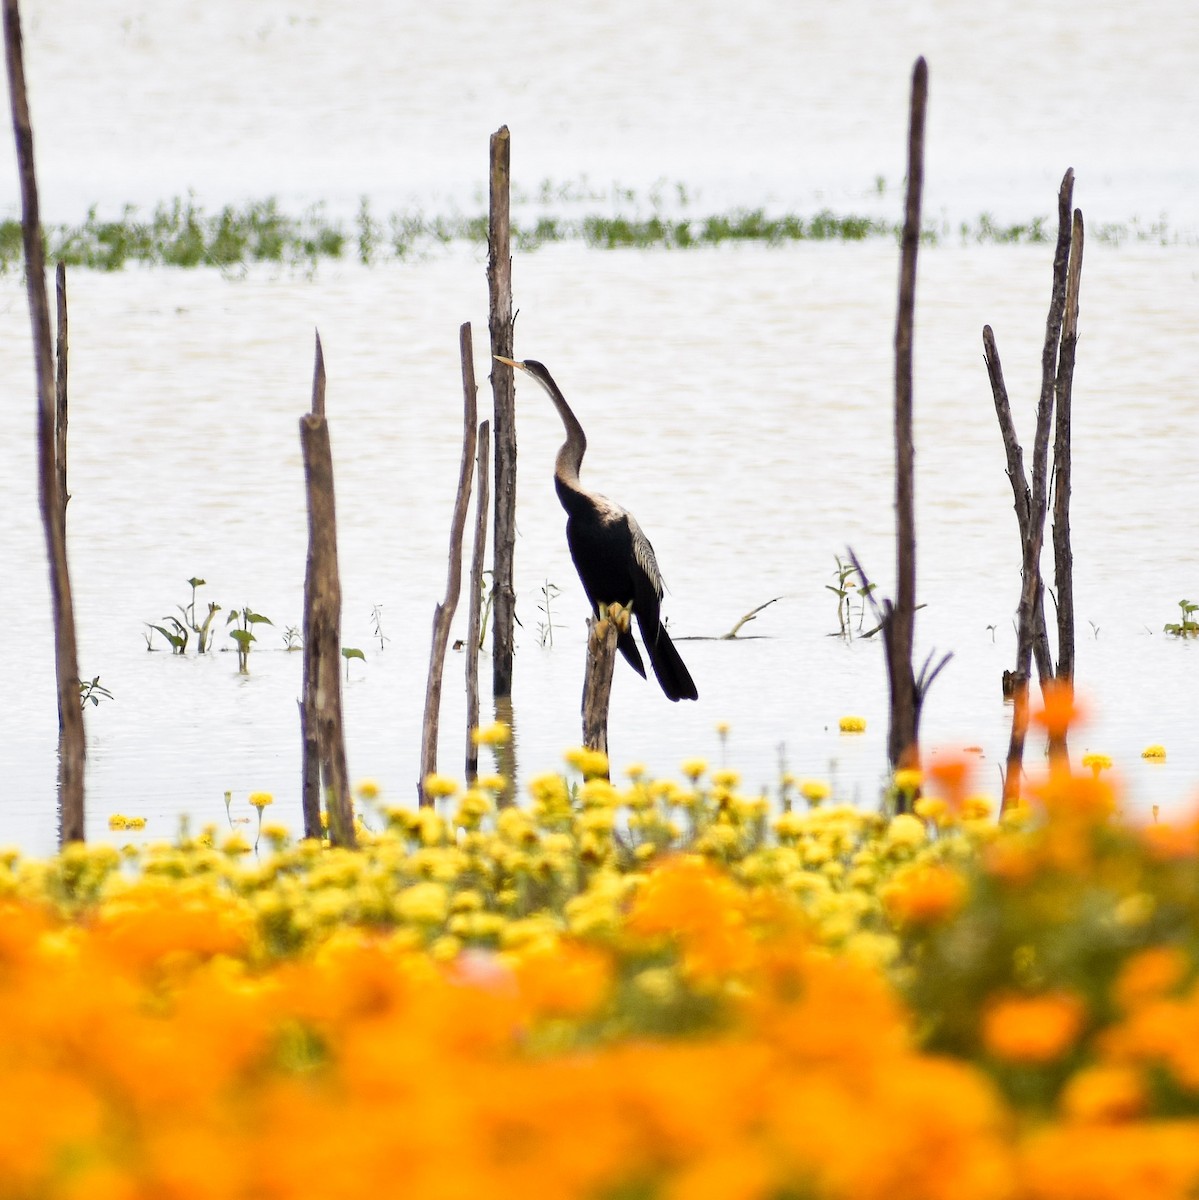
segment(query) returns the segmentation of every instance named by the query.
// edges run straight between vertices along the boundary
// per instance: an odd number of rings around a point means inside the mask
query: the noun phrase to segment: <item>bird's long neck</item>
[[[558,451],[555,466],[555,479],[559,486],[573,492],[582,492],[579,475],[587,444],[584,431],[558,387],[547,373],[543,383],[561,418],[566,432],[566,440]]]

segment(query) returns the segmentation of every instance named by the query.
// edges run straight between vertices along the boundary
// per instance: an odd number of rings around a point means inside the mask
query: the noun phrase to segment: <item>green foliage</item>
[[[229,613],[226,624],[236,624],[235,628],[228,633],[237,645],[239,674],[248,674],[248,659],[252,645],[256,640],[251,628],[258,624],[273,624],[269,618],[255,612],[247,605],[240,610],[234,610]]]
[[[473,215],[454,210],[434,215],[412,210],[376,218],[364,196],[348,231],[318,204],[297,217],[282,212],[274,198],[227,206],[210,215],[190,196],[159,204],[148,216],[128,204],[115,219],[101,220],[94,206],[81,224],[51,225],[44,230],[48,259],[99,270],[119,270],[131,263],[227,269],[261,262],[312,268],[321,260],[342,258],[349,248],[365,266],[423,255],[455,243],[485,244],[488,236],[487,197],[479,194]],[[795,213],[768,214],[762,207],[699,215],[685,184],[659,181],[644,195],[626,187],[597,188],[584,180],[557,184],[547,180],[531,193],[513,188],[511,236],[515,248],[527,252],[555,242],[574,241],[598,248],[686,248],[734,242],[776,244],[813,240],[857,241],[899,235],[897,221],[823,209],[809,216]],[[1047,242],[1046,215],[1005,225],[983,212],[975,221],[961,221],[955,232],[963,243],[1018,244]],[[1099,240],[1118,245],[1126,241],[1166,244],[1179,240],[1162,219],[1145,225],[1134,220],[1100,226],[1095,233]],[[20,221],[0,221],[0,271],[17,266],[24,257]],[[934,244],[951,237],[955,230],[945,221],[926,225],[921,240]],[[886,181],[878,175],[870,192],[876,197],[886,194]]]
[[[1199,611],[1199,604],[1190,602],[1184,598],[1179,603],[1181,616],[1179,622],[1165,624],[1164,632],[1180,638],[1199,637],[1199,623],[1194,618],[1194,614]]]
[[[351,659],[359,659],[365,663],[365,656],[362,650],[357,648],[343,647],[341,650],[341,656],[345,659],[346,667],[346,679],[349,680],[349,665]]]
[[[98,706],[102,699],[113,699],[112,693],[100,683],[100,677],[96,676],[89,681],[79,681],[81,706],[85,707],[89,701],[93,706]]]

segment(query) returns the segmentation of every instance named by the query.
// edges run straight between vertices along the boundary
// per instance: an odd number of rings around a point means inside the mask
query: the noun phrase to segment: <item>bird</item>
[[[567,439],[557,453],[554,475],[556,492],[567,515],[566,536],[572,558],[593,611],[612,603],[631,604],[654,673],[667,699],[698,699],[697,687],[659,617],[664,585],[653,548],[634,516],[604,496],[586,489],[578,478],[587,443],[582,427],[547,368],[537,359],[519,361],[494,354],[494,359],[531,377],[545,389],[562,419]],[[634,670],[646,678],[645,666],[629,628],[619,633],[618,648]]]

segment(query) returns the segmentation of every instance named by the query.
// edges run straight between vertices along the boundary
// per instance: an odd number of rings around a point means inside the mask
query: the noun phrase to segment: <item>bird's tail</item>
[[[657,621],[655,629],[647,629],[645,621],[641,626],[642,635],[653,671],[665,695],[672,701],[683,699],[697,700],[698,696],[697,688],[677,649],[663,626]]]
[[[617,646],[627,661],[642,678],[646,678],[646,672],[643,661],[632,633],[630,629],[626,628],[618,634]]]

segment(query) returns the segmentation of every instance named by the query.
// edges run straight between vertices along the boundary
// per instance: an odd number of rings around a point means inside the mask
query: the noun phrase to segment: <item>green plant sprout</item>
[[[539,644],[542,648],[553,645],[553,634],[554,622],[552,616],[551,603],[560,593],[560,589],[550,581],[545,580],[541,589],[542,599],[538,606],[538,610],[544,614],[544,621],[539,621],[537,626]]]
[[[174,617],[168,616],[162,619],[174,627],[174,633],[164,625],[146,623],[151,631],[160,633],[170,644],[173,654],[185,655],[189,637],[188,629]],[[147,649],[152,650],[151,639],[151,635],[147,635]]]
[[[256,640],[251,627],[260,623],[273,624],[269,618],[255,612],[247,606],[240,610],[231,611],[225,624],[237,623],[237,627],[228,632],[237,644],[239,674],[248,675],[248,659],[252,643]]]
[[[1164,632],[1173,636],[1182,638],[1193,637],[1199,637],[1199,621],[1194,620],[1194,614],[1199,611],[1199,603],[1193,603],[1183,598],[1179,603],[1181,618],[1179,622],[1165,624]]]
[[[285,628],[282,635],[285,650],[289,652],[297,651],[302,649],[302,634],[299,627],[293,625]]]
[[[114,699],[112,693],[100,683],[100,677],[96,676],[89,681],[79,681],[81,706],[85,707],[89,700],[93,706],[98,706],[102,699]]]
[[[341,653],[346,663],[346,680],[349,681],[349,664],[351,659],[357,659],[361,660],[365,663],[365,656],[362,650],[357,648],[343,647]]]

